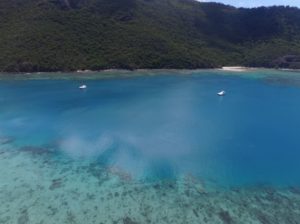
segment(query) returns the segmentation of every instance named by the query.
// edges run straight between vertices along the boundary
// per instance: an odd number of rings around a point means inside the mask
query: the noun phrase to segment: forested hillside
[[[215,3],[202,3],[192,0],[0,0],[0,71],[13,72],[54,71],[65,71],[83,69],[96,70],[114,68],[134,69],[141,68],[209,68],[227,65],[235,65],[300,68],[300,9],[289,7],[265,7],[250,9],[237,8]]]

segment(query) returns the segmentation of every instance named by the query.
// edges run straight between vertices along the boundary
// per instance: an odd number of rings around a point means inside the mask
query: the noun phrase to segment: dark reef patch
[[[219,218],[223,221],[223,223],[227,224],[231,224],[233,223],[233,219],[232,218],[228,211],[222,211],[218,213]]]
[[[290,192],[291,192],[295,194],[296,194],[300,195],[300,187],[291,187],[289,188]]]
[[[21,214],[18,219],[18,224],[25,224],[30,223],[29,220],[28,212],[27,209],[25,209],[21,211]]]
[[[107,181],[109,180],[109,176],[105,169],[106,168],[103,168],[100,164],[96,163],[91,163],[87,168],[87,172],[91,174],[93,176],[98,179],[99,182],[99,186],[101,186],[103,182]]]
[[[46,147],[30,146],[23,146],[25,147],[21,147],[20,150],[21,151],[33,154],[34,155],[48,155],[54,153],[54,149],[50,147]]]
[[[125,217],[123,220],[123,224],[138,224],[138,223],[134,221],[130,218],[129,217]]]
[[[268,77],[264,78],[265,82],[268,84],[278,85],[287,86],[300,87],[300,78],[296,76],[290,77],[292,76],[270,76],[272,77]]]
[[[260,222],[262,224],[271,224],[274,223],[270,221],[268,216],[264,213],[260,211],[256,210],[255,214],[257,218]]]
[[[63,186],[63,181],[60,177],[59,179],[56,179],[52,180],[52,183],[49,188],[50,190],[54,190]]]
[[[199,217],[199,215],[197,211],[195,210],[197,209],[193,209],[193,212],[196,217]]]
[[[0,145],[3,145],[12,143],[16,140],[12,137],[1,136],[0,139]]]

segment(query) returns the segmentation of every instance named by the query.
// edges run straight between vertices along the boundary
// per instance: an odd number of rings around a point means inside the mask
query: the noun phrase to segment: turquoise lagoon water
[[[126,224],[147,223],[300,223],[300,87],[300,73],[263,70],[235,73],[216,71],[162,71],[113,72],[80,74],[20,74],[0,75],[0,223],[122,223]],[[218,97],[216,93],[223,89],[227,91],[226,97]],[[85,90],[79,90],[78,86],[84,83],[89,87]]]

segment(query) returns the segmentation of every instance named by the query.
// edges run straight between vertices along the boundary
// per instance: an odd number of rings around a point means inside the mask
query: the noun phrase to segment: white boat
[[[88,87],[86,85],[83,85],[79,86],[79,89],[86,89]]]
[[[225,96],[226,92],[223,90],[217,93],[219,96]]]

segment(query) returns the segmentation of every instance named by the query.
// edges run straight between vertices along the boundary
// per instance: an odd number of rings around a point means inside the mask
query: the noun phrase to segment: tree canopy
[[[0,71],[15,72],[50,71],[68,71],[82,69],[96,70],[114,68],[134,69],[141,68],[207,68],[220,67],[226,65],[237,65],[271,67],[286,67],[295,68],[299,67],[300,43],[300,9],[292,7],[263,7],[250,9],[234,7],[216,3],[202,3],[191,0],[0,0]],[[294,60],[285,60],[292,57]]]

